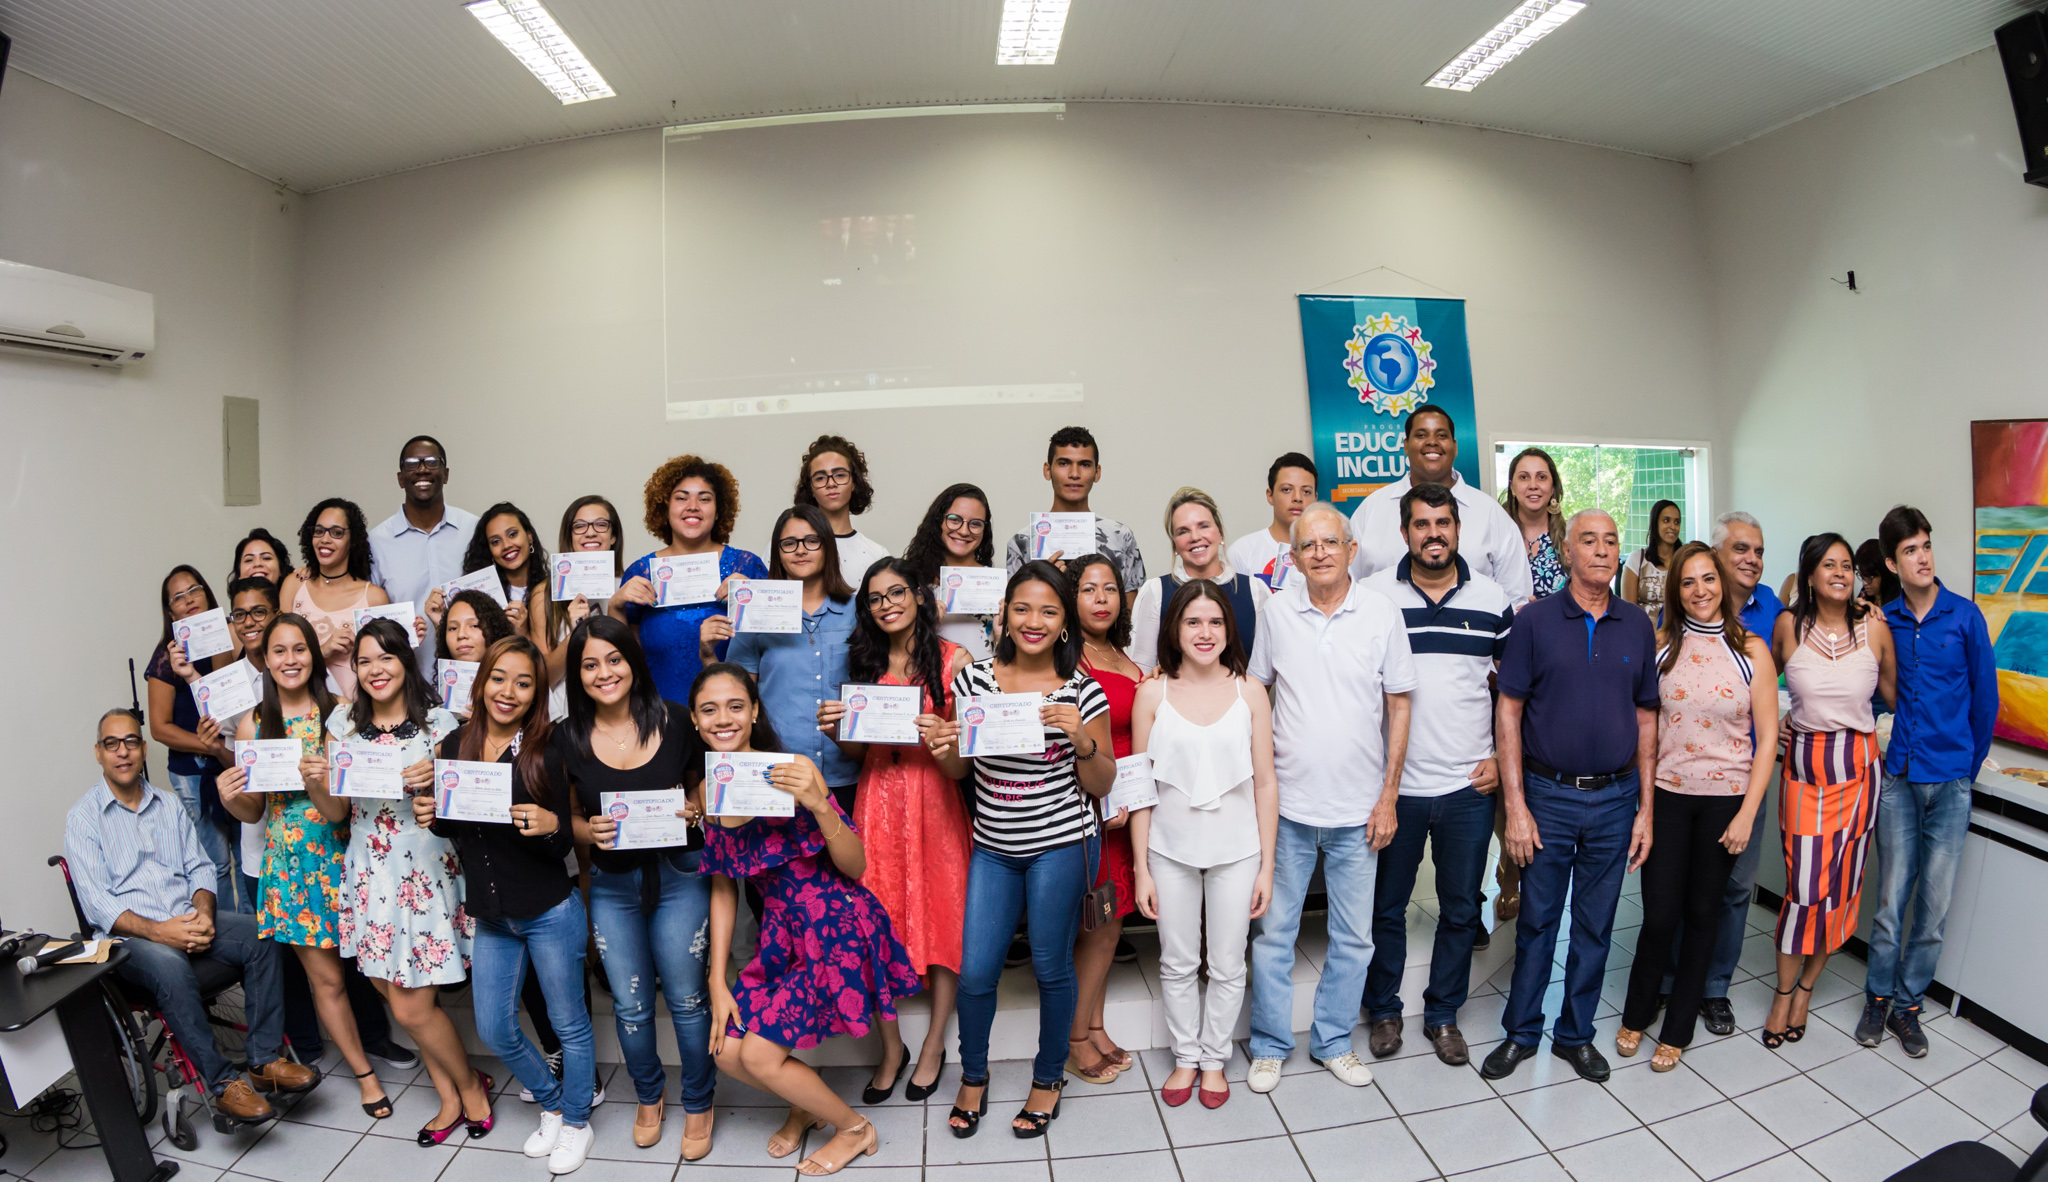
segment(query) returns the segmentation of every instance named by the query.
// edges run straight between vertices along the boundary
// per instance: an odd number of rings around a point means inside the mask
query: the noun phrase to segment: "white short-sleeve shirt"
[[[1454,473],[1451,490],[1459,508],[1460,528],[1459,551],[1473,572],[1488,577],[1501,586],[1518,607],[1532,597],[1533,581],[1526,545],[1519,528],[1500,505]],[[1371,493],[1352,514],[1352,534],[1358,545],[1351,572],[1355,579],[1362,580],[1396,565],[1410,553],[1401,532],[1400,500],[1412,487],[1412,476],[1406,476]]]
[[[1384,596],[1353,580],[1340,607],[1328,617],[1311,603],[1305,579],[1274,595],[1263,607],[1249,670],[1251,677],[1275,689],[1273,729],[1280,815],[1299,824],[1331,828],[1364,826],[1381,793],[1385,767],[1384,694],[1411,692],[1418,681],[1402,613]]]
[[[863,590],[859,585],[867,570],[875,561],[890,556],[888,549],[856,530],[848,535],[835,535],[842,577],[846,583],[857,591]]]
[[[1293,567],[1289,542],[1275,541],[1266,527],[1252,533],[1242,536],[1228,546],[1227,557],[1233,569],[1258,581],[1269,590],[1284,589],[1288,582],[1302,577]]]

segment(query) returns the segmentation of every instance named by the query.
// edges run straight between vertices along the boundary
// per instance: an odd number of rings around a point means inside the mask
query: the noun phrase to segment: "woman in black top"
[[[706,976],[710,883],[697,872],[702,830],[692,831],[685,845],[654,849],[614,850],[617,829],[602,794],[682,791],[690,779],[687,710],[661,698],[632,628],[610,616],[591,616],[577,626],[568,640],[568,717],[557,727],[554,741],[577,799],[576,837],[593,845],[589,911],[613,1001],[621,1049],[639,1103],[633,1133],[636,1146],[651,1147],[662,1137],[665,1071],[659,1058],[653,1021],[655,984],[661,984],[682,1059],[683,1158],[694,1161],[710,1153],[716,1071],[709,1050],[711,1022]],[[695,817],[694,804],[676,812]]]
[[[579,1166],[593,1139],[588,1127],[595,1076],[594,1041],[584,999],[584,962],[588,921],[583,901],[561,869],[573,841],[571,797],[560,756],[550,743],[542,656],[530,640],[516,634],[496,641],[481,655],[469,721],[441,742],[439,759],[508,763],[512,766],[512,825],[438,820],[433,793],[423,793],[411,799],[415,819],[455,845],[466,880],[466,905],[477,926],[470,973],[478,1037],[515,1072],[543,1109],[539,1130],[524,1145],[528,1157],[549,1156],[557,1174]],[[561,1079],[520,1029],[516,1010],[530,959],[548,1003],[547,1013],[564,1055]]]

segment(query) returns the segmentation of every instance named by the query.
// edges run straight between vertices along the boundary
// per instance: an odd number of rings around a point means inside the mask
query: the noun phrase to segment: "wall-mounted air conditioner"
[[[154,347],[154,299],[149,293],[0,259],[0,351],[118,367],[144,358]]]

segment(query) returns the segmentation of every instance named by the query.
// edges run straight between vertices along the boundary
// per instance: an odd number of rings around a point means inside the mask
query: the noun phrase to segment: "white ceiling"
[[[679,122],[821,110],[1025,99],[1218,102],[1396,115],[1509,129],[1688,161],[1992,43],[1992,29],[2027,9],[2025,0],[1601,0],[1469,95],[1424,88],[1421,81],[1511,9],[1514,0],[1075,0],[1056,66],[994,66],[999,0],[550,0],[551,10],[617,91],[619,97],[563,107],[452,0],[0,0],[0,27],[15,38],[12,66],[150,123],[257,173],[304,192],[462,156],[606,131]]]

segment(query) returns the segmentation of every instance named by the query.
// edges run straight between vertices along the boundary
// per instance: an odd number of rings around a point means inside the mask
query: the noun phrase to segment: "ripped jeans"
[[[665,1075],[657,1047],[654,998],[658,982],[675,1028],[681,1060],[681,1103],[688,1114],[712,1109],[716,1069],[709,1053],[710,1009],[706,981],[710,879],[697,874],[697,853],[675,854],[652,862],[647,869],[618,873],[592,867],[589,910],[603,967],[611,990],[618,1036],[639,1103],[654,1104],[662,1100]],[[641,874],[656,872],[660,874],[659,900],[652,914],[642,914]]]

